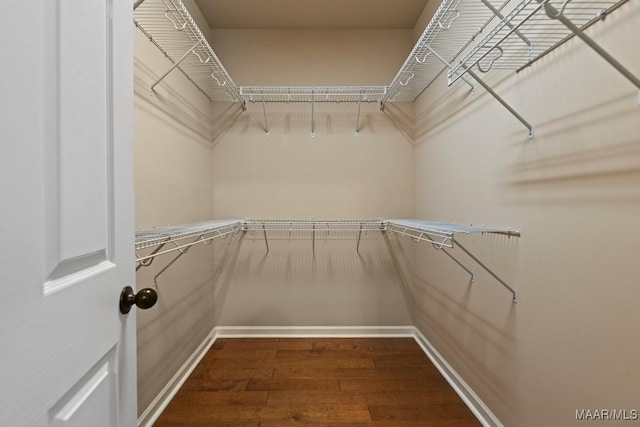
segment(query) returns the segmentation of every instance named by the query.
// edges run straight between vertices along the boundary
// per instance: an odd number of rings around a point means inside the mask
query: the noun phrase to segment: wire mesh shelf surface
[[[502,19],[470,50],[456,63],[448,73],[449,84],[455,82],[469,69],[476,67],[481,72],[487,72],[494,69],[518,70],[530,64],[554,47],[570,38],[573,34],[569,28],[557,19],[561,14],[579,28],[584,28],[601,19],[610,11],[628,0],[564,0],[522,0],[514,5],[506,16]]]
[[[386,223],[382,220],[269,220],[262,220],[250,219],[243,222],[243,230],[253,232],[257,231],[261,232],[280,233],[284,235],[296,233],[299,237],[302,232],[316,232],[318,236],[323,235],[331,235],[335,237],[349,233],[353,233],[373,231],[382,231],[386,229]]]
[[[248,102],[361,102],[378,102],[387,92],[388,88],[385,86],[243,86],[239,89],[241,94]]]
[[[136,231],[135,246],[135,250],[150,248],[171,242],[177,242],[185,239],[203,237],[209,237],[212,235],[238,231],[242,229],[242,220],[216,220],[211,221],[182,225],[144,229]]]
[[[509,0],[495,6],[488,0],[443,0],[389,87],[388,93],[383,101],[414,101],[461,53],[470,45],[472,41],[506,5]]]
[[[466,234],[475,233],[485,233],[502,234],[516,236],[520,235],[519,231],[512,230],[509,228],[498,228],[450,223],[410,219],[393,219],[388,221],[389,225],[397,227],[416,229],[422,231],[449,235],[453,235],[457,233],[462,233]]]
[[[181,0],[145,0],[134,12],[134,23],[167,57],[174,64],[184,58],[177,67],[201,92],[211,100],[222,101],[231,101],[244,103],[235,84],[184,5]]]

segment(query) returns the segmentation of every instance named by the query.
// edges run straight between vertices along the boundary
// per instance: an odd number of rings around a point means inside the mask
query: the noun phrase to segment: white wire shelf
[[[579,29],[583,29],[606,16],[609,12],[629,0],[590,0],[556,1],[523,0],[514,5],[510,12],[502,19],[469,51],[456,63],[448,73],[449,85],[454,82],[475,66],[479,72],[486,73],[493,69],[519,70],[529,65],[551,49],[565,41],[574,35],[573,31],[562,22],[545,13],[545,8],[552,7]]]
[[[387,92],[387,86],[242,86],[239,89],[241,95],[249,102],[341,102],[378,102]]]
[[[353,220],[331,219],[327,220],[321,219],[317,220],[313,219],[248,219],[243,222],[243,230],[248,231],[303,231],[335,232],[338,231],[381,231],[386,229],[386,223],[383,219],[371,220],[372,219]]]
[[[472,283],[475,278],[475,274],[453,255],[448,249],[459,248],[500,283],[504,287],[511,292],[513,302],[517,303],[517,292],[484,263],[481,261],[456,239],[455,234],[470,234],[474,233],[487,234],[497,234],[516,237],[520,237],[520,232],[507,228],[494,228],[488,227],[409,219],[403,220],[389,220],[387,223],[387,230],[395,233],[401,236],[409,237],[417,242],[424,242],[431,243],[434,248],[443,252],[458,265],[470,274]]]
[[[156,228],[144,229],[136,231],[135,246],[136,251],[151,248],[155,248],[150,254],[142,256],[137,256],[138,268],[150,265],[155,257],[161,255],[176,251],[183,253],[187,252],[191,246],[201,243],[206,244],[210,244],[213,239],[223,237],[242,230],[242,223],[240,220],[217,220],[190,224]],[[166,245],[170,246],[167,250],[162,250]],[[188,238],[191,242],[185,242]]]
[[[270,252],[269,239],[311,240],[311,250],[315,254],[316,240],[356,239],[356,252],[359,252],[362,240],[372,233],[392,232],[419,241],[431,243],[434,248],[442,251],[462,268],[470,274],[473,282],[475,274],[447,250],[458,247],[497,280],[513,294],[513,301],[517,302],[517,292],[469,251],[455,238],[455,234],[469,234],[473,233],[496,234],[519,237],[520,233],[509,228],[495,228],[411,219],[396,219],[392,220],[376,219],[248,219],[244,220],[218,220],[185,225],[140,230],[136,231],[136,250],[155,248],[147,255],[137,257],[137,270],[142,267],[148,267],[156,257],[179,250],[178,255],[160,270],[154,277],[153,282],[194,245],[199,244],[209,245],[214,238],[224,238],[229,235],[241,231],[246,234],[263,239],[267,254]],[[173,245],[169,249],[161,250],[168,244]]]
[[[244,107],[244,102],[236,85],[218,58],[184,5],[181,0],[145,0],[134,9],[134,23],[161,51],[174,65],[152,85],[152,90],[172,69],[177,68],[211,101],[227,101],[240,102]]]
[[[494,5],[488,0],[443,0],[402,66],[389,86],[389,90],[381,102],[408,101],[414,101],[450,65],[473,40],[505,6],[509,0],[505,0],[500,4]]]
[[[310,220],[290,219],[286,220],[272,219],[250,219],[243,222],[243,230],[249,232],[251,236],[260,236],[264,240],[267,253],[270,253],[269,240],[310,240],[312,252],[315,253],[316,240],[356,240],[356,251],[359,252],[361,241],[366,238],[369,232],[380,232],[386,230],[386,222],[380,219],[376,220],[365,219],[361,220]]]

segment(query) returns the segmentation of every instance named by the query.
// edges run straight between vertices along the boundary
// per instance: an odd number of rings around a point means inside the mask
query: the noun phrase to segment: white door
[[[125,316],[119,313],[118,303],[121,289],[134,282],[132,154],[132,13],[130,0],[3,0],[1,9],[0,48],[0,426],[64,426],[91,427],[134,426],[136,421],[135,309]]]

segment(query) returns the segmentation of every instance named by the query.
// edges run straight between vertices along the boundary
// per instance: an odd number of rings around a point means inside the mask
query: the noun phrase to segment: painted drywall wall
[[[304,86],[369,85],[387,85],[394,77],[412,47],[412,30],[232,30],[210,29],[211,45],[237,84],[243,86],[278,85],[289,86],[300,85]]]
[[[640,316],[635,303],[640,296],[636,259],[640,248],[640,112],[637,89],[580,41],[575,38],[519,74],[488,76],[497,91],[534,125],[535,138],[528,141],[525,128],[486,92],[471,96],[463,84],[446,92],[444,79],[429,89],[416,105],[416,214],[418,218],[509,227],[522,231],[522,238],[474,236],[461,240],[519,292],[519,302],[512,305],[510,293],[457,249],[454,253],[478,274],[473,285],[467,273],[430,246],[401,238],[398,255],[406,261],[413,315],[419,328],[506,426],[584,425],[576,420],[576,410],[598,409],[637,410],[640,399],[640,342],[636,338]],[[638,76],[640,65],[636,41],[640,39],[640,5],[630,1],[587,32]],[[621,422],[595,422],[599,425],[617,425]]]
[[[412,216],[413,208],[413,147],[409,138],[374,104],[362,105],[360,133],[355,135],[357,104],[317,104],[315,114],[315,136],[311,137],[311,113],[309,104],[283,104],[268,105],[269,136],[265,131],[261,104],[251,104],[216,141],[213,153],[214,209],[217,218],[369,219]],[[246,236],[234,267],[219,325],[268,325],[291,326],[314,325],[394,325],[410,323],[397,272],[391,263],[384,240],[368,238],[359,255],[356,251],[356,233],[351,233],[347,240],[324,240],[314,255],[310,233],[302,239],[274,238],[267,255],[261,236]]]
[[[135,115],[134,134],[135,158],[136,226],[142,228],[182,224],[212,219],[213,215],[213,184],[211,166],[213,128],[209,120],[212,104],[178,70],[170,74],[156,87],[155,93],[150,93],[150,86],[171,64],[154,45],[145,38],[140,31],[135,31]],[[210,332],[215,324],[213,315],[219,308],[219,299],[214,291],[214,284],[223,282],[227,254],[233,253],[236,240],[217,240],[208,246],[197,245],[154,280],[164,267],[175,258],[178,252],[160,256],[149,266],[139,270],[136,277],[137,288],[152,287],[159,292],[159,300],[152,309],[137,311],[138,367],[138,404],[139,414],[144,411],[182,365]],[[146,255],[152,249],[139,251],[139,255]]]
[[[213,122],[217,130],[213,156],[214,214],[219,218],[369,219],[412,216],[414,206],[414,195],[412,105],[398,105],[381,112],[375,102],[362,104],[359,117],[357,103],[316,102],[312,103],[272,103],[266,105],[266,122],[263,104],[248,99],[247,111],[240,113],[234,106],[214,105]],[[314,255],[310,233],[303,237],[269,236],[270,253],[266,253],[263,240],[258,236],[245,235],[230,277],[219,325],[269,325],[288,326],[321,325],[397,325],[410,323],[397,272],[391,263],[384,240],[370,236],[363,243],[360,253],[356,252],[356,233],[322,241]],[[214,30],[210,31],[212,45],[238,85],[383,85],[391,81],[411,47],[411,31]]]

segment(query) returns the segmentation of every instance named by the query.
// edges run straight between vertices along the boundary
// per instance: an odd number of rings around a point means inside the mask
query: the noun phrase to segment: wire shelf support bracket
[[[640,89],[640,79],[627,69],[584,33],[584,29],[605,17],[610,12],[629,0],[562,0],[560,10],[552,5],[553,0],[521,0],[505,15],[497,13],[498,21],[488,33],[470,49],[463,56],[447,73],[449,86],[467,74],[471,75],[523,124],[529,129],[529,137],[533,137],[533,130],[530,124],[492,90],[478,78],[472,69],[477,68],[479,72],[486,73],[494,69],[501,69],[518,71],[531,64],[575,35],[582,40],[620,73]],[[637,96],[640,104],[640,90]]]
[[[263,107],[264,125],[265,131],[269,136],[269,130],[266,107],[266,103],[309,103],[311,107],[311,136],[315,137],[316,124],[315,117],[317,103],[352,103],[356,105],[356,115],[355,134],[358,135],[361,129],[361,107],[363,103],[378,103],[380,98],[388,92],[388,86],[240,86],[239,91],[240,95],[248,99],[249,103],[261,102]]]
[[[459,234],[483,233],[498,234],[509,236],[519,237],[520,233],[509,228],[505,229],[463,225],[430,221],[412,220],[388,220],[387,225],[387,230],[395,233],[401,236],[409,237],[418,242],[424,242],[431,243],[436,250],[441,250],[458,265],[470,274],[472,283],[476,280],[474,273],[455,257],[448,249],[452,249],[458,247],[481,267],[486,271],[511,293],[513,303],[517,303],[518,299],[516,290],[508,284],[490,268],[460,243],[460,241],[454,235]]]
[[[136,255],[136,271],[143,267],[147,267],[151,265],[156,257],[178,251],[178,255],[156,275],[156,279],[161,274],[180,257],[188,252],[191,247],[200,244],[209,245],[215,238],[225,238],[231,234],[239,232],[242,228],[242,220],[219,220],[200,223],[157,228],[141,229],[136,232],[135,247],[136,251],[145,249],[154,248],[148,255]],[[169,244],[170,248],[164,249]],[[185,243],[185,239],[190,241]]]
[[[233,80],[215,53],[181,0],[138,0],[134,5],[134,23],[158,48],[173,65],[152,84],[152,91],[172,70],[179,69],[191,83],[211,101],[227,101],[238,102],[244,111],[246,103]]]
[[[487,7],[488,0],[481,1],[475,0],[443,0],[437,9],[426,28],[389,86],[389,90],[379,101],[382,108],[386,102],[405,101],[415,101],[444,71],[452,69],[452,63],[471,43],[509,1],[504,0],[500,7]],[[472,93],[475,93],[475,86],[470,80],[462,79],[470,86]]]
[[[573,34],[579,38],[634,85],[638,88],[638,102],[640,105],[640,79],[632,73],[629,70],[613,57],[603,48],[588,36],[565,15],[564,12],[566,5],[570,0],[566,0],[559,12],[548,0],[537,0],[540,4],[544,5],[544,9],[547,16],[552,19],[557,20],[569,29]]]

